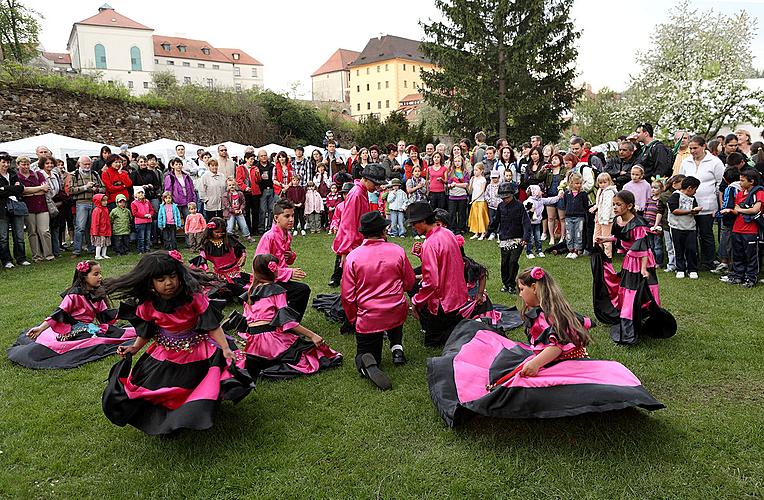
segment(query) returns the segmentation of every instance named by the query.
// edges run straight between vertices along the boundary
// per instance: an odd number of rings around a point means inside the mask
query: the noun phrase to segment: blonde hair
[[[665,186],[661,180],[655,180],[651,183],[651,187],[657,188],[663,191]]]
[[[477,162],[473,167],[473,171],[478,170],[482,171],[480,172],[485,172],[485,168],[482,162]]]
[[[162,194],[162,200],[169,196],[172,201],[172,193],[169,191],[164,191]]]
[[[597,177],[597,183],[599,183],[602,181],[607,181],[612,186],[613,182],[612,178],[609,173],[605,172],[601,172]]]
[[[16,158],[16,163],[17,165],[21,163],[31,163],[30,157],[22,155]]]
[[[214,166],[219,166],[218,161],[214,159],[210,159],[207,164],[207,166],[216,165]]]
[[[645,171],[644,168],[640,165],[634,165],[631,170],[638,169],[641,173],[644,178]]]
[[[576,173],[571,173],[571,174],[569,177],[569,184],[571,184],[575,181],[583,181],[583,177],[580,174]]]

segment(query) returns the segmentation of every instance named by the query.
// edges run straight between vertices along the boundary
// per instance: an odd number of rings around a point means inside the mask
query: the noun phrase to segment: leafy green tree
[[[355,143],[367,147],[373,144],[377,144],[381,147],[389,143],[396,143],[403,138],[407,143],[422,146],[433,141],[432,132],[424,121],[412,125],[401,112],[392,112],[384,122],[374,115],[364,118],[359,124],[355,137]]]
[[[624,123],[621,118],[621,96],[614,91],[604,87],[596,94],[585,92],[574,107],[571,125],[572,133],[585,139],[595,145],[614,140],[618,135],[625,135],[634,130],[630,123]]]
[[[750,53],[751,43],[755,36],[756,22],[745,10],[728,16],[712,11],[702,11],[692,6],[689,0],[681,0],[667,14],[667,21],[656,26],[651,41],[651,49],[638,55],[637,60],[643,69],[632,81],[629,89],[625,94],[622,121],[633,126],[641,122],[650,121],[657,125],[662,136],[666,136],[673,130],[684,128],[708,137],[715,136],[722,126],[748,122],[758,125],[764,122],[764,92],[750,89],[743,79],[753,71],[749,60],[745,55]]]
[[[25,6],[17,0],[0,0],[0,53],[5,58],[14,60],[19,63],[25,63],[37,55],[38,37],[40,30],[39,20],[42,16],[36,11]]]
[[[421,73],[425,86],[423,93],[428,102],[443,111],[449,130],[460,135],[482,129],[517,143],[536,133],[550,139],[558,137],[563,125],[562,113],[571,109],[580,91],[573,86],[577,53],[575,42],[579,36],[570,17],[571,2],[564,0],[436,0],[435,4],[442,14],[442,20],[422,24],[426,37],[423,47],[424,52],[440,69]]]

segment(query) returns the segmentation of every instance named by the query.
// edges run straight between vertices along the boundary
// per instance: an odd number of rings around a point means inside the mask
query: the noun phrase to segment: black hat
[[[378,234],[385,228],[390,225],[390,222],[383,217],[380,212],[375,210],[375,211],[368,212],[362,215],[360,219],[360,223],[359,232],[365,236]]]
[[[501,183],[498,189],[498,193],[497,193],[499,197],[507,197],[511,195],[514,195],[514,191],[511,184],[506,182],[502,183]]]
[[[340,191],[344,193],[348,193],[353,187],[355,185],[351,182],[346,182],[344,183],[343,183],[341,188]]]
[[[380,164],[376,163],[377,164],[369,164],[365,166],[361,174],[362,177],[371,181],[378,185],[384,184],[386,180],[385,170]]]
[[[436,221],[440,221],[444,225],[449,228],[451,224],[451,218],[449,212],[441,208],[434,209],[434,214]]]
[[[415,202],[410,204],[406,210],[406,218],[408,222],[413,223],[419,222],[431,217],[435,215],[434,211],[428,202]]]

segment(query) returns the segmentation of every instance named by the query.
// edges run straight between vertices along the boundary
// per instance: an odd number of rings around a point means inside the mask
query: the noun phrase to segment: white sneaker
[[[688,275],[690,279],[698,279],[699,277],[697,272],[689,272],[689,275]]]
[[[416,240],[420,239],[420,236],[419,235],[415,235],[414,238]]]
[[[293,236],[295,236],[299,233],[298,232],[297,230],[293,230]]]
[[[4,267],[7,269],[11,269],[15,267],[13,263],[9,262],[7,262]]]
[[[547,239],[547,235],[546,234],[542,234],[540,238],[541,241],[545,241]]]
[[[681,279],[685,278],[685,273],[681,271],[678,271],[676,274],[676,278]]]
[[[474,240],[478,238],[478,234],[476,233],[471,237],[469,238],[472,240]]]
[[[526,255],[527,259],[534,259],[535,257],[535,255],[531,253]]]
[[[496,236],[493,232],[488,238],[488,240],[494,240]]]
[[[32,264],[29,261],[25,260],[21,262],[21,265],[24,266],[29,266]]]
[[[94,258],[96,259],[94,260],[102,260],[103,258],[102,256],[98,255],[97,254]]]
[[[571,259],[577,259],[579,257],[578,253],[573,252],[571,257]]]
[[[485,239],[485,235],[483,234],[481,234],[478,239],[480,241],[484,240]]]
[[[301,235],[303,236],[307,235],[306,234],[305,230],[301,230]]]
[[[542,252],[540,252],[536,255],[540,258],[544,258],[545,256],[546,255]]]
[[[567,259],[571,259],[573,254],[572,252],[569,252],[566,256]]]

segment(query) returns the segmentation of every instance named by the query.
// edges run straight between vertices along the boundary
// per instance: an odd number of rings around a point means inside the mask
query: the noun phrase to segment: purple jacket
[[[164,180],[164,190],[172,193],[174,203],[180,207],[187,206],[189,202],[196,202],[196,196],[192,179],[189,175],[183,173],[185,192],[174,172],[170,172],[165,175]]]

